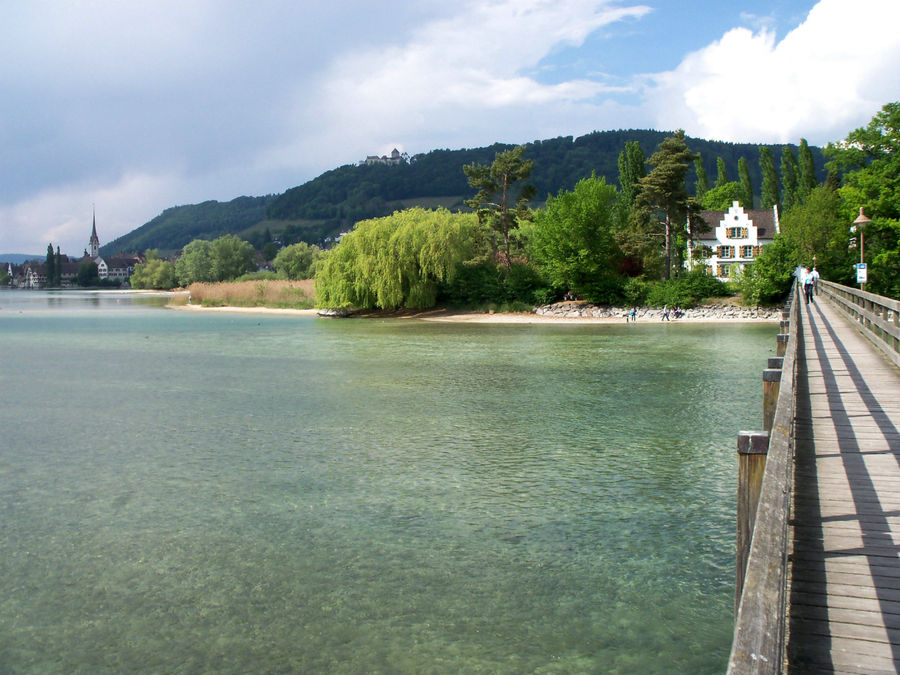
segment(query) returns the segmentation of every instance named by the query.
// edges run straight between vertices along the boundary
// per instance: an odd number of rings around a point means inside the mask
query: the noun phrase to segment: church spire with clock
[[[93,213],[93,224],[92,233],[90,238],[88,251],[91,259],[99,257],[99,252],[100,244],[96,229],[96,223],[95,210]]]

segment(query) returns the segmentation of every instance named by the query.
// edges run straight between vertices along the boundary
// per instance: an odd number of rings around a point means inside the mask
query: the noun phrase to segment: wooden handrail
[[[853,321],[863,335],[880,348],[894,364],[900,366],[900,301],[888,298],[831,282],[819,280],[818,284],[820,293],[828,298],[842,313]]]
[[[794,439],[794,413],[795,409],[797,360],[802,331],[800,318],[800,289],[796,285],[791,297],[789,320],[790,331],[785,348],[779,392],[769,442],[766,463],[740,601],[735,622],[733,642],[728,669],[728,673],[780,673],[784,670],[787,603],[788,554],[790,541],[790,519],[793,479]]]

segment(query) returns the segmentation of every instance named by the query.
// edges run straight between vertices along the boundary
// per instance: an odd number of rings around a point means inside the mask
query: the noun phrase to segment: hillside
[[[462,208],[462,201],[472,195],[461,167],[471,163],[489,164],[496,154],[514,146],[498,144],[486,147],[454,150],[440,149],[413,156],[409,162],[396,165],[347,165],[325,172],[313,180],[279,194],[262,197],[241,197],[226,203],[213,201],[169,208],[148,223],[102,247],[103,255],[156,248],[165,252],[176,251],[195,238],[211,239],[226,234],[236,234],[258,246],[272,236],[285,244],[301,240],[316,244],[363,219],[389,214],[395,210],[413,206]],[[591,133],[577,138],[570,136],[527,143],[525,156],[535,162],[531,182],[537,189],[538,199],[543,202],[547,196],[573,187],[578,180],[594,172],[616,185],[618,178],[618,156],[628,141],[638,141],[648,159],[669,132],[646,130],[617,130]],[[710,184],[715,182],[717,157],[724,158],[730,181],[738,178],[737,162],[743,155],[747,160],[755,193],[760,191],[759,144],[735,144],[687,137],[689,147],[702,155]],[[820,179],[824,180],[824,160],[819,148],[811,147]],[[781,146],[772,146],[776,167],[780,166]],[[688,172],[689,188],[693,189],[696,174]]]

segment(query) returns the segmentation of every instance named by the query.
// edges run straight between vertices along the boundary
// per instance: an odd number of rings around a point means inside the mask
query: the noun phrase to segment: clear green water
[[[0,292],[0,378],[5,392],[0,424],[0,673],[128,672],[541,673],[721,672],[726,666],[732,627],[736,432],[760,426],[761,369],[776,343],[773,324],[708,325],[508,326],[174,312],[129,296]]]

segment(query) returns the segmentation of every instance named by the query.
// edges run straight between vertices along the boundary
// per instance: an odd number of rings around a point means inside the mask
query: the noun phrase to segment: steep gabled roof
[[[758,239],[768,239],[774,237],[775,231],[775,217],[773,209],[753,209],[743,211],[756,227]],[[710,231],[699,234],[698,239],[702,241],[716,240],[715,230],[729,212],[724,210],[709,210],[700,212],[700,217],[709,225]]]

